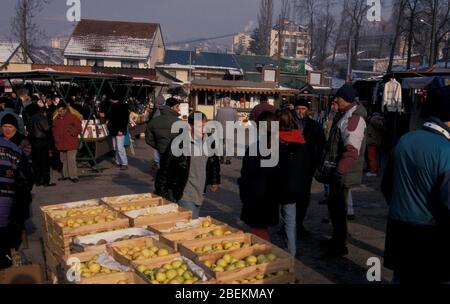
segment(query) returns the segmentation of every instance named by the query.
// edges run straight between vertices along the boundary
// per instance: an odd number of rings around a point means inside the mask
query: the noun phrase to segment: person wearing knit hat
[[[1,126],[1,130],[2,132],[1,137],[12,142],[22,150],[27,157],[31,157],[31,145],[26,136],[22,133],[18,132],[19,127],[19,122],[15,116],[15,115],[8,113],[2,117],[0,122]]]
[[[17,120],[13,115],[8,113],[1,119],[1,126],[3,127],[5,124],[13,126],[17,129],[18,128],[18,124]]]
[[[450,281],[450,247],[448,243],[450,236],[450,124],[450,87],[438,89],[430,89],[428,99],[432,117],[424,124],[422,128],[404,135],[399,141],[393,152],[383,179],[381,189],[389,205],[389,215],[386,233],[384,263],[386,267],[394,271],[394,276],[399,283],[413,283],[419,280],[424,283],[445,283]]]
[[[363,105],[356,102],[356,93],[351,85],[347,84],[339,89],[336,94],[334,100],[338,107],[340,113],[338,121],[333,124],[328,142],[325,146],[325,152],[321,164],[318,168],[318,172],[315,177],[318,181],[326,184],[330,184],[330,192],[328,205],[330,217],[333,227],[333,236],[326,244],[327,249],[326,256],[331,257],[338,257],[348,254],[347,241],[347,203],[346,196],[352,188],[359,187],[362,182],[365,150],[366,146],[366,124],[367,112]]]

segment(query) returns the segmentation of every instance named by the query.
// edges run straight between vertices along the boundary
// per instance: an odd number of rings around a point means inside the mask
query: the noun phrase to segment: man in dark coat
[[[123,100],[123,96],[116,93],[111,96],[110,101],[110,107],[108,115],[108,124],[109,134],[113,139],[113,144],[115,152],[115,157],[116,165],[122,170],[128,170],[128,161],[127,154],[125,146],[125,140],[128,135],[129,113],[129,109],[127,104]]]
[[[314,174],[321,159],[326,139],[324,131],[321,125],[309,116],[310,105],[307,100],[299,99],[295,104],[296,120],[299,128],[303,133],[308,151],[308,154],[305,161],[307,161],[310,165],[310,170],[307,189],[308,189],[304,200],[297,202],[297,230],[299,235],[307,236],[311,233],[305,229],[303,222],[306,217],[311,198],[311,190]]]
[[[50,126],[44,109],[39,109],[38,112],[31,117],[28,123],[28,132],[30,141],[32,148],[32,156],[33,168],[35,173],[36,183],[37,186],[42,185],[46,187],[51,186],[55,186],[55,184],[50,181],[50,161],[49,152],[51,147],[52,139],[51,127]]]
[[[155,159],[156,165],[158,168],[160,165],[160,159],[165,153],[172,139],[176,137],[178,133],[171,133],[172,124],[179,120],[180,105],[180,101],[174,98],[169,98],[166,102],[165,106],[160,108],[160,115],[150,120],[147,126],[145,134],[145,139],[147,144],[153,148],[159,153]]]
[[[207,156],[203,153],[197,156],[193,151],[203,144],[204,140],[204,126],[207,120],[206,116],[200,112],[194,112],[189,116],[188,121],[189,125],[186,129],[180,136],[187,136],[186,141],[190,143],[189,152],[176,156],[170,145],[168,147],[155,180],[155,193],[168,199],[176,202],[182,207],[191,210],[193,214],[193,218],[198,218],[201,206],[202,206],[207,186],[210,186],[211,192],[216,192],[220,183],[220,162],[218,156]],[[198,122],[193,118],[200,116],[202,117],[202,121]],[[183,150],[184,146],[179,148]]]

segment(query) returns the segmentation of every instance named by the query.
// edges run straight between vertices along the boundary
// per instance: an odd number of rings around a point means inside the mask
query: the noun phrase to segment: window
[[[80,60],[81,59],[69,58],[67,60],[67,65],[72,66],[79,66],[81,65]]]
[[[104,65],[104,60],[102,59],[89,59],[87,60],[87,64],[88,66],[97,67],[103,67]]]
[[[122,61],[121,66],[123,68],[139,68],[139,63],[136,61]]]

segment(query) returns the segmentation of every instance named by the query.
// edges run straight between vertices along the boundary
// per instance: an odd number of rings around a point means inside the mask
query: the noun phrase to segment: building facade
[[[288,20],[284,20],[282,35],[282,42],[283,42],[281,55],[286,58],[305,59],[309,57],[310,41],[310,36],[307,28],[301,25],[295,23]],[[274,56],[278,54],[279,42],[279,25],[277,25],[271,30],[270,45],[270,56]]]
[[[64,51],[64,63],[67,65],[75,65],[101,67],[136,68],[153,68],[164,60],[165,47],[160,25],[156,23],[148,23],[126,22],[94,20],[82,19],[77,25]]]
[[[249,50],[251,41],[253,40],[249,34],[243,33],[238,33],[233,37],[232,48],[232,53],[238,54],[241,55],[250,55],[251,53]]]

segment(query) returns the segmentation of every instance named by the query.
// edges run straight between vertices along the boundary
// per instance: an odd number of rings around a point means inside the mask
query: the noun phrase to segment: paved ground
[[[296,272],[300,283],[305,284],[336,283],[368,283],[366,276],[368,268],[366,264],[368,258],[377,257],[381,259],[384,248],[384,233],[386,221],[387,208],[378,188],[378,181],[372,178],[364,181],[365,185],[353,192],[354,201],[356,212],[356,220],[349,224],[349,246],[350,254],[344,258],[334,259],[325,259],[321,257],[319,241],[325,237],[331,235],[331,225],[322,223],[322,219],[327,216],[327,207],[316,204],[323,196],[321,184],[313,184],[313,196],[305,226],[313,233],[311,237],[299,239]],[[38,230],[29,237],[30,248],[24,252],[30,260],[37,263],[43,264],[42,252],[40,244],[41,235],[38,208],[42,205],[54,204],[107,196],[147,192],[152,192],[154,181],[150,174],[150,167],[153,151],[142,141],[137,141],[135,149],[136,156],[130,157],[130,169],[126,172],[115,169],[111,161],[105,160],[100,164],[104,171],[99,174],[86,169],[80,169],[80,184],[74,184],[70,182],[59,182],[56,187],[48,188],[39,187],[34,190],[33,220]],[[241,205],[239,199],[236,180],[239,176],[241,163],[239,159],[234,159],[232,165],[222,167],[223,184],[217,193],[208,193],[201,215],[210,215],[233,226],[246,230],[249,228],[239,218]],[[276,232],[279,229],[275,228],[271,230],[272,242],[282,247],[284,244]],[[382,267],[381,272],[382,282],[386,283],[391,280],[392,273]],[[57,173],[53,172],[55,181],[58,177]]]

